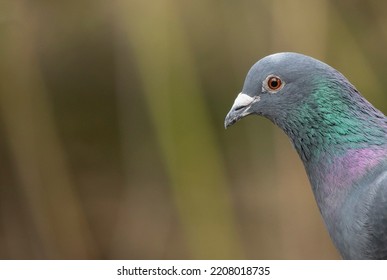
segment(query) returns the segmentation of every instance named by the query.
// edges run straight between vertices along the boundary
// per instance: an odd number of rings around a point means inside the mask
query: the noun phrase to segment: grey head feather
[[[294,53],[278,53],[266,57],[257,62],[248,73],[242,91],[237,97],[225,120],[225,128],[250,115],[263,115],[281,128],[289,137],[303,162],[318,205],[332,239],[342,256],[347,259],[387,259],[387,118],[369,103],[342,74],[327,64],[305,55]],[[273,89],[268,89],[268,79],[272,76],[278,77],[282,82],[281,86],[274,84]]]

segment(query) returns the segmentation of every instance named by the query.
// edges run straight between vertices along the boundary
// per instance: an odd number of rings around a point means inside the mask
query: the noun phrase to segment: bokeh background
[[[194,0],[86,0],[46,1],[1,0],[0,5],[0,259],[339,259],[325,229],[300,160],[283,133],[264,118],[248,117],[226,131],[223,126],[224,118],[240,89],[250,66],[263,56],[280,51],[295,51],[310,55],[329,63],[347,76],[363,94],[383,112],[387,113],[387,3],[382,1],[272,0],[258,1]]]

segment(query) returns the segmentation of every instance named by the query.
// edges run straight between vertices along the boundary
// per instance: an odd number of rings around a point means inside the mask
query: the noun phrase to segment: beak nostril
[[[246,107],[244,106],[238,106],[234,108],[234,111],[240,111],[242,109]]]

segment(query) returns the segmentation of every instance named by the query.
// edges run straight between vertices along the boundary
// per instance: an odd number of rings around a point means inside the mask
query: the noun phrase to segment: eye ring
[[[269,75],[265,80],[263,84],[263,86],[268,92],[273,93],[277,92],[281,89],[282,89],[285,83],[283,82],[281,78],[275,75]]]

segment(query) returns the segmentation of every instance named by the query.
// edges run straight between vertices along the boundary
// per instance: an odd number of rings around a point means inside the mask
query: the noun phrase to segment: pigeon
[[[253,65],[246,77],[242,91],[237,97],[225,119],[225,129],[247,115],[263,115],[284,131],[290,140],[302,161],[314,194],[315,199],[330,236],[333,242],[343,259],[387,259],[387,117],[364,98],[361,94],[339,71],[316,59],[302,54],[286,52],[266,56]]]

